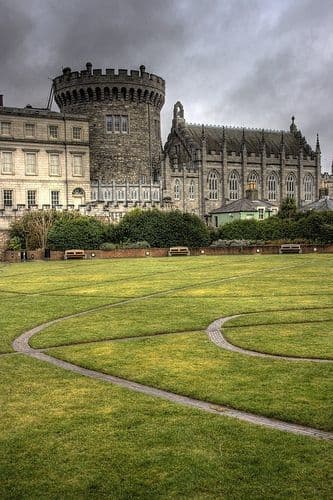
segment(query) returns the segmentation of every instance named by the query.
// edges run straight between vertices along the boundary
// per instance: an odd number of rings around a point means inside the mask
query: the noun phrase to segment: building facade
[[[299,207],[318,198],[321,178],[320,166],[321,158],[319,140],[314,151],[297,128],[293,118],[288,131],[278,131],[196,125],[185,123],[183,105],[179,102],[175,105],[172,127],[165,148],[163,171],[164,195],[172,201],[175,207],[183,211],[195,213],[201,217],[206,217],[211,212],[224,205],[245,197],[245,191],[250,184],[258,191],[258,198],[278,206],[284,198],[293,197]]]
[[[26,209],[46,209],[53,208],[57,209],[70,208],[76,209],[90,202],[89,135],[88,121],[85,117],[66,115],[48,110],[36,109],[29,107],[21,109],[1,106],[0,112],[0,215],[2,222],[2,228],[7,227],[13,219]]]
[[[5,107],[0,95],[0,229],[7,228],[12,220],[26,210],[55,208],[60,209],[77,209],[84,213],[104,217],[111,222],[119,220],[126,212],[134,207],[145,209],[156,207],[165,210],[176,208],[207,219],[213,211],[243,198],[249,185],[256,190],[259,199],[276,206],[286,197],[294,197],[299,207],[310,203],[318,199],[323,182],[330,195],[333,186],[332,175],[320,173],[320,149],[319,140],[313,150],[297,128],[293,118],[289,130],[279,131],[196,125],[188,124],[185,120],[183,106],[179,101],[175,106],[171,130],[163,151],[161,141],[160,114],[165,98],[165,82],[161,77],[147,72],[143,65],[137,70],[93,69],[91,63],[87,63],[85,69],[77,72],[67,68],[53,80],[52,91],[61,112],[46,109]]]

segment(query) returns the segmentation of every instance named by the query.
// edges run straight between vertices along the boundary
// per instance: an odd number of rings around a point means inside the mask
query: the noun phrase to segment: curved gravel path
[[[83,312],[68,316],[51,321],[38,326],[24,333],[14,340],[13,347],[15,351],[49,363],[66,370],[91,378],[100,380],[138,392],[151,396],[158,397],[179,404],[203,410],[210,413],[217,414],[238,419],[246,422],[296,434],[327,440],[333,440],[333,433],[324,431],[309,427],[290,423],[275,419],[257,415],[251,413],[230,408],[222,405],[214,404],[184,396],[138,383],[129,380],[88,369],[73,364],[53,357],[37,349],[30,348],[29,341],[32,336],[40,332],[51,325],[72,317],[83,315]],[[217,323],[215,321],[209,328]]]
[[[333,359],[317,358],[312,358],[291,356],[277,355],[269,354],[257,351],[250,350],[239,347],[229,342],[223,335],[221,329],[224,324],[228,321],[232,319],[246,315],[247,314],[238,314],[233,316],[223,317],[218,319],[211,323],[206,330],[209,338],[213,343],[220,347],[229,351],[249,356],[282,360],[301,362],[331,363],[333,363]]]

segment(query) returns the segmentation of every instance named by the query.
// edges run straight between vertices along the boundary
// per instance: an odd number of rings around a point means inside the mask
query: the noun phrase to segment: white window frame
[[[50,194],[51,206],[53,208],[59,205],[60,203],[60,191],[58,190],[51,190]],[[56,198],[57,203],[53,202],[55,201]]]
[[[11,136],[12,130],[12,123],[7,121],[1,121],[0,127],[0,131],[1,135],[6,136]]]
[[[76,153],[72,154],[72,172],[74,177],[82,177],[83,175],[83,155],[79,153]],[[77,164],[75,163],[80,159],[79,164]]]
[[[295,198],[295,193],[296,187],[295,178],[293,174],[291,172],[286,178],[286,194],[288,198]]]
[[[306,174],[303,181],[304,183],[304,201],[310,202],[313,201],[314,181],[313,176],[310,174]]]
[[[122,115],[121,118],[121,133],[124,134],[128,134],[128,115]]]
[[[105,116],[106,132],[108,133],[121,134],[125,134],[125,135],[129,133],[129,119],[128,115],[115,114],[113,115],[107,115]]]
[[[117,201],[123,201],[125,200],[125,196],[124,189],[118,189],[117,192]]]
[[[259,207],[257,208],[258,214],[258,220],[264,220],[265,212],[265,207]]]
[[[59,137],[59,126],[57,125],[48,125],[48,134],[50,139],[58,139]]]
[[[189,190],[189,198],[192,202],[194,200],[195,194],[195,187],[193,179],[190,181]]]
[[[209,173],[208,180],[208,196],[210,200],[218,200],[218,177],[217,172],[213,171]]]
[[[13,151],[2,151],[1,154],[1,170],[2,174],[7,175],[12,175],[14,172]],[[7,158],[7,154],[10,159],[10,161],[8,162],[4,162],[6,156]]]
[[[181,184],[179,179],[175,179],[174,188],[174,192],[175,200],[178,201],[181,199]]]
[[[267,181],[268,193],[268,200],[271,201],[276,201],[277,197],[277,177],[275,173],[271,173],[268,177]]]
[[[5,208],[12,208],[14,205],[14,190],[12,189],[3,189],[3,204]],[[10,204],[6,204],[6,198],[7,193],[11,193],[10,198],[11,202]]]
[[[239,177],[236,171],[234,171],[230,173],[229,178],[229,199],[232,200],[238,200],[239,198]]]
[[[31,190],[27,190],[27,206],[29,209],[32,205],[33,206],[37,205],[37,191],[33,189]],[[34,193],[33,197],[32,197],[34,202],[32,204],[31,199],[31,193]]]
[[[82,138],[82,128],[80,127],[73,126],[72,131],[72,139],[76,141],[76,140],[80,141]]]
[[[30,153],[29,151],[25,153],[25,168],[26,166],[25,174],[29,176],[36,176],[37,174],[37,153],[31,151]],[[34,158],[34,161],[32,162],[29,161],[29,158]]]
[[[25,123],[24,125],[24,129],[25,137],[28,138],[35,138],[36,136],[36,125],[33,123]],[[28,132],[28,128],[31,128],[31,133]]]
[[[52,176],[59,176],[61,175],[60,164],[60,157],[59,153],[49,153],[49,175]],[[56,158],[57,158],[57,161],[56,162],[52,161]]]

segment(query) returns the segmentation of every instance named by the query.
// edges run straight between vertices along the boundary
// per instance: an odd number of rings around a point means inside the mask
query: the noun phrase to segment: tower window
[[[121,118],[121,132],[124,133],[128,133],[128,116],[124,115],[122,115]]]
[[[129,129],[128,124],[128,115],[107,115],[106,118],[106,132],[111,133],[117,133],[128,134]]]
[[[121,119],[120,115],[115,115],[114,118],[114,131],[115,133],[119,133],[121,130],[120,126],[121,120]]]
[[[113,132],[113,117],[112,115],[108,115],[106,118],[106,131],[109,132]]]

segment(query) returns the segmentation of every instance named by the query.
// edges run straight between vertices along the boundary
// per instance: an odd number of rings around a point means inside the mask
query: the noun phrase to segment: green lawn
[[[0,352],[11,353],[11,341],[25,330],[52,319],[86,311],[83,316],[62,321],[35,336],[30,344],[46,348],[54,355],[90,367],[207,400],[324,429],[332,429],[330,396],[333,365],[256,359],[223,351],[210,342],[203,330],[217,317],[241,313],[248,313],[226,325],[226,334],[234,343],[262,351],[301,356],[332,356],[333,257],[329,255],[261,256],[249,256],[143,259],[120,259],[72,262],[38,262],[0,266]],[[247,498],[330,498],[332,485],[330,443],[271,430],[185,408],[72,374],[19,354],[0,356],[2,425],[0,450],[1,464],[0,498]],[[111,342],[105,340],[135,337],[131,340]]]
[[[264,415],[328,430],[333,430],[332,396],[333,392],[333,363],[326,364],[299,362],[295,363],[281,360],[259,359],[225,351],[212,343],[205,333],[196,332],[141,339],[129,342],[105,342],[49,350],[50,354],[92,369],[119,376],[214,403],[218,403]]]
[[[234,344],[252,350],[275,354],[294,356],[333,359],[333,308],[326,308],[291,311],[279,311],[267,314],[260,313],[247,315],[228,321],[223,328],[224,336]]]
[[[193,498],[238,498],[245,499],[272,498],[331,499],[332,475],[332,445],[326,442],[267,429],[189,409],[69,373],[43,363],[19,355],[0,358],[1,380],[0,392],[2,413],[1,421],[0,486],[0,499],[33,499],[114,498],[118,499]]]

